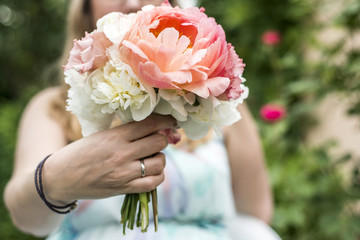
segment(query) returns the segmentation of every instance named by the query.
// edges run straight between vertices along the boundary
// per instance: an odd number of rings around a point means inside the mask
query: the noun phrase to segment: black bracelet
[[[77,200],[73,202],[64,206],[57,206],[52,204],[46,199],[43,188],[42,183],[42,172],[43,166],[45,162],[51,155],[51,154],[47,156],[38,164],[38,165],[35,171],[34,179],[35,181],[35,186],[38,193],[41,199],[42,199],[49,209],[57,213],[62,214],[66,214],[78,207]],[[65,209],[67,210],[62,210]]]

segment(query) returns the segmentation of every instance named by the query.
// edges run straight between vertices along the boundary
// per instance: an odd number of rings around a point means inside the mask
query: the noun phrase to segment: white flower
[[[97,31],[101,32],[105,32],[104,33],[110,41],[117,45],[119,45],[121,42],[126,33],[130,30],[134,23],[136,18],[136,14],[134,13],[129,14],[125,15],[119,12],[113,12],[104,16],[97,21]]]
[[[88,77],[88,86],[90,89],[90,98],[97,104],[102,105],[101,112],[103,113],[107,113],[111,114],[116,112],[121,117],[123,121],[132,121],[130,120],[140,121],[150,115],[154,108],[155,104],[150,95],[139,82],[136,75],[133,72],[130,66],[118,60],[114,65],[108,62],[103,69],[97,69]]]
[[[103,130],[108,129],[110,125],[113,118],[113,114],[104,114],[101,110],[102,106],[95,103],[90,97],[85,85],[87,74],[82,74],[72,69],[65,72],[65,82],[71,86],[68,92],[67,109],[77,116],[79,121],[82,128],[82,135],[87,136],[93,133]]]
[[[176,120],[181,121],[186,121],[188,115],[185,106],[188,102],[187,98],[180,95],[179,96],[179,91],[171,89],[159,89],[158,96],[159,94],[160,100],[155,109],[154,112],[157,113],[165,115],[172,115]]]
[[[212,118],[212,125],[215,126],[219,127],[224,126],[229,126],[241,119],[241,115],[237,109],[238,102],[237,101],[233,101],[229,100],[231,101],[220,101],[220,103],[214,110]]]
[[[194,105],[186,105],[186,109],[188,113],[188,117],[186,121],[178,121],[179,126],[185,130],[186,136],[193,140],[200,139],[206,135],[211,125],[211,120],[213,113],[214,108],[213,103],[211,98],[206,99],[198,97]]]
[[[241,119],[240,114],[237,109],[238,101],[218,101],[215,97],[206,99],[198,97],[196,105],[186,105],[186,109],[188,113],[188,117],[186,121],[178,121],[179,126],[183,128],[187,136],[191,139],[195,140],[204,137],[207,133],[210,127],[213,127],[217,133],[220,133],[220,127],[232,125],[232,124]]]
[[[209,124],[201,123],[197,121],[196,122],[193,118],[189,117],[187,121],[181,122],[178,121],[178,125],[184,130],[186,135],[189,139],[196,140],[200,139],[205,136],[208,132],[211,125]]]
[[[236,99],[236,102],[241,103],[243,103],[244,100],[248,98],[249,92],[249,88],[244,85],[245,84],[240,84],[241,88],[244,92],[242,93],[238,99]],[[243,79],[243,82],[245,82],[245,78],[241,78]]]

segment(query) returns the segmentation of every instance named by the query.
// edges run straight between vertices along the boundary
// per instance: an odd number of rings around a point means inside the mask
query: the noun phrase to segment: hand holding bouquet
[[[109,128],[114,117],[118,115],[124,123],[143,120],[152,113],[171,115],[177,120],[178,125],[184,129],[186,135],[191,139],[198,139],[205,136],[211,126],[215,129],[232,124],[240,119],[240,115],[235,106],[248,96],[248,90],[242,83],[246,80],[241,76],[245,65],[235,52],[233,46],[226,42],[225,34],[221,26],[212,18],[207,17],[203,8],[191,8],[183,9],[171,7],[166,0],[160,7],[148,5],[135,14],[111,13],[98,20],[96,30],[86,34],[83,39],[74,41],[74,46],[70,53],[70,57],[65,68],[65,80],[70,86],[68,94],[68,109],[78,117],[84,136]],[[134,228],[137,204],[139,204],[137,225],[146,232],[149,218],[148,213],[149,192],[140,194],[127,194],[121,211],[124,231],[127,223],[129,228]],[[156,190],[151,192],[153,199],[155,229],[157,229]],[[169,136],[169,131],[163,132]]]

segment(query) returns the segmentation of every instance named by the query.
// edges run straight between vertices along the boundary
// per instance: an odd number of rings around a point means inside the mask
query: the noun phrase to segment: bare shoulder
[[[38,160],[44,157],[48,153],[54,152],[66,144],[66,140],[63,129],[59,122],[50,115],[52,103],[61,93],[61,87],[54,87],[45,89],[36,94],[30,101],[26,107],[21,118],[19,127],[15,158],[15,172],[20,173],[28,169],[33,169]]]
[[[52,119],[49,113],[53,103],[56,99],[60,97],[61,91],[61,87],[52,87],[43,90],[38,93],[30,100],[25,109],[22,116],[20,124],[20,129],[25,126],[28,127],[32,127],[37,125],[42,126],[51,124],[52,125],[58,125],[56,121]]]
[[[20,128],[25,125],[28,127],[36,125],[48,124],[57,125],[56,120],[52,119],[50,115],[52,104],[56,99],[60,97],[61,91],[61,87],[50,87],[52,88],[47,88],[43,90],[38,93],[30,100],[25,109],[22,116],[20,124]]]
[[[37,106],[37,107],[44,106],[49,106],[53,100],[54,101],[61,93],[61,87],[49,87],[51,88],[47,88],[37,93],[30,101],[28,105],[28,107]]]

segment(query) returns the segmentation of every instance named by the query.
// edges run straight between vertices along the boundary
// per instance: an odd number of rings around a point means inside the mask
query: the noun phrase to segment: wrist
[[[45,197],[50,204],[62,206],[72,204],[76,199],[72,195],[69,188],[66,188],[65,178],[64,175],[65,171],[61,171],[61,169],[57,166],[55,156],[50,156],[46,161],[43,166],[42,173],[42,183]]]

